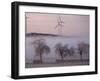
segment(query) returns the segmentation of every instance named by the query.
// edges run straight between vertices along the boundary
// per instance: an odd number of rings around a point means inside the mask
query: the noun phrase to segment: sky
[[[61,34],[67,36],[83,36],[88,37],[89,35],[89,15],[83,15],[67,14],[58,14],[42,13],[26,12],[25,15],[25,21],[26,29],[26,33],[37,33],[52,34]],[[63,22],[64,22],[62,28],[62,30],[60,26],[58,27],[56,27],[58,23],[57,20],[59,20],[59,15],[61,19]]]

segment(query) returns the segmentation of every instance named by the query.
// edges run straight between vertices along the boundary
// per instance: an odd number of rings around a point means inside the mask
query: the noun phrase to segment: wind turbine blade
[[[65,22],[64,21],[63,22],[60,16],[59,17],[59,21],[61,24]]]
[[[59,19],[61,22],[61,17],[59,15]]]
[[[57,23],[59,23],[59,19],[57,19]]]
[[[64,21],[61,21],[61,23],[64,23]]]

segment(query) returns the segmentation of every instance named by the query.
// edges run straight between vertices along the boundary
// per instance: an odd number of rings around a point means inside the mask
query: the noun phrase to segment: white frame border
[[[33,75],[48,74],[63,73],[69,73],[82,72],[95,71],[95,39],[94,41],[95,37],[95,10],[80,9],[66,8],[58,8],[48,7],[32,6],[21,6],[23,5],[19,6],[19,74],[20,76],[27,75]],[[56,67],[52,67],[36,68],[30,68],[26,69],[25,66],[25,12],[34,12],[49,13],[53,13],[68,14],[73,14],[90,15],[90,55],[91,53],[90,58],[90,65],[88,66],[76,66],[70,67],[72,66]]]

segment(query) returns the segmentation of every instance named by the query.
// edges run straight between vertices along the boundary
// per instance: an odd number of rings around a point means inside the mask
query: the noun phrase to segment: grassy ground
[[[66,66],[76,66],[85,65],[89,65],[89,60],[67,60],[65,61],[58,61],[55,63],[41,63],[43,64],[39,63],[38,64],[30,63],[26,63],[25,66],[27,68],[35,68],[39,67],[37,68],[42,67],[53,67]]]

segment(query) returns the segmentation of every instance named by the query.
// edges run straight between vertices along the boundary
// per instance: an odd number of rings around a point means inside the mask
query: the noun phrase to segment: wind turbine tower
[[[58,29],[58,34],[61,35],[62,35],[62,27],[64,27],[64,20],[63,22],[60,16],[57,18],[57,24],[55,28],[56,29]]]

